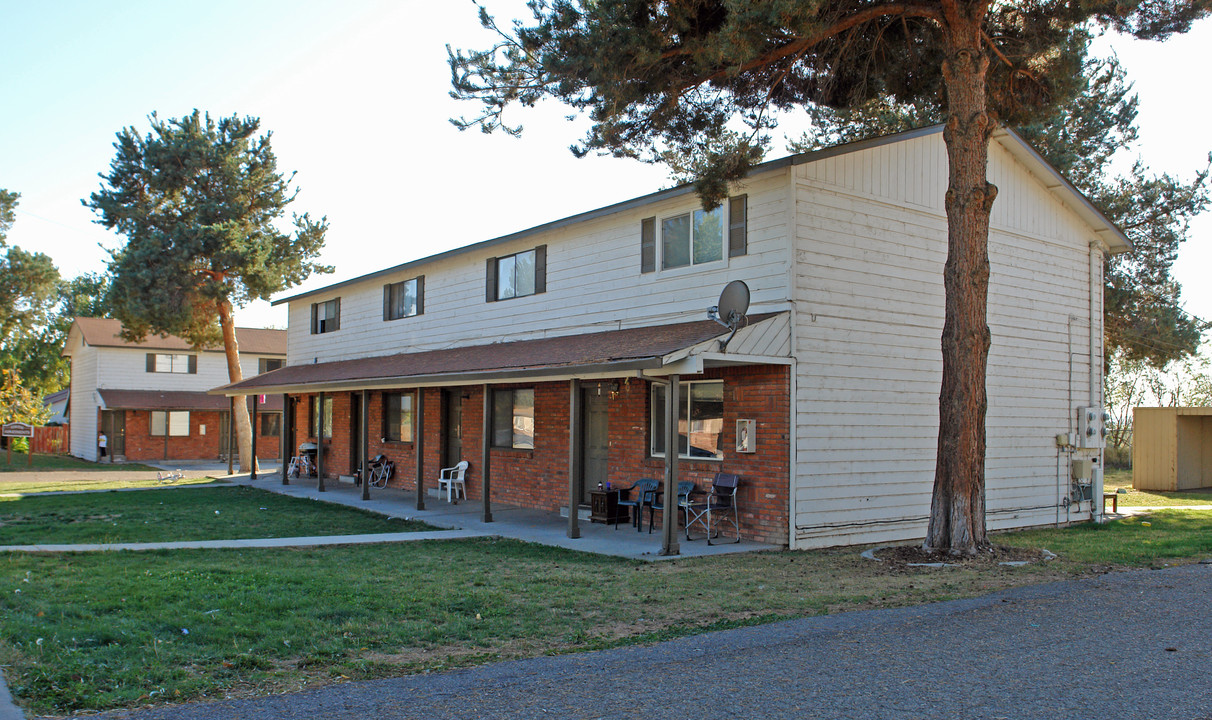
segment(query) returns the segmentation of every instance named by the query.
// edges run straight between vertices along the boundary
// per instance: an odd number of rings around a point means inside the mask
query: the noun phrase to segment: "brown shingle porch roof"
[[[107,409],[138,410],[181,410],[204,411],[226,411],[230,409],[230,398],[213,395],[200,391],[171,391],[108,389],[97,389]],[[281,396],[272,395],[266,397],[266,402],[259,407],[263,411],[282,411]]]
[[[408,382],[447,377],[452,381],[477,382],[472,376],[490,377],[494,374],[510,373],[539,375],[544,371],[565,372],[580,369],[584,371],[635,370],[660,367],[662,357],[715,338],[728,335],[730,331],[710,319],[692,322],[518,341],[310,364],[290,365],[237,383],[212,390],[215,394],[248,393],[299,392],[313,386],[319,389],[357,383],[386,386],[392,381]],[[750,325],[771,317],[771,314],[749,316]]]

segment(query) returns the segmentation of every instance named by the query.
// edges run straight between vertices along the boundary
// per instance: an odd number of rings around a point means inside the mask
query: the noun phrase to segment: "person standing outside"
[[[100,461],[104,462],[107,456],[107,437],[103,430],[99,434],[98,441]]]

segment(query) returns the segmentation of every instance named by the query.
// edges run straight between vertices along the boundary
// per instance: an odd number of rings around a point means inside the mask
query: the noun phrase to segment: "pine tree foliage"
[[[268,134],[258,136],[258,118],[229,116],[216,121],[197,111],[180,119],[161,120],[154,112],[150,117],[151,131],[143,136],[132,126],[117,133],[116,153],[100,189],[83,203],[99,215],[98,223],[125,236],[127,243],[113,252],[108,266],[112,281],[109,311],[124,324],[123,337],[137,342],[150,333],[178,334],[198,347],[223,345],[227,352],[230,381],[242,380],[232,318],[232,309],[298,284],[314,273],[332,272],[332,268],[314,261],[322,248],[327,227],[326,218],[315,222],[306,214],[293,216],[293,233],[282,232],[277,223],[298,193],[292,188],[293,176],[281,176]],[[247,454],[252,437],[243,403],[236,403],[242,470],[251,466]]]
[[[294,235],[281,232],[276,223],[298,192],[290,188],[294,176],[282,177],[270,144],[271,133],[258,137],[259,119],[233,116],[216,121],[196,110],[185,118],[164,120],[152,113],[150,134],[142,135],[132,126],[118,132],[115,157],[99,191],[83,203],[100,215],[98,223],[125,236],[128,244],[113,252],[109,267],[113,280],[111,313],[122,321],[127,339],[142,340],[149,332],[178,334],[201,347],[219,342],[218,309],[224,302],[239,307],[300,283],[314,272],[331,272],[331,268],[314,262],[322,247],[327,221],[312,221],[307,214],[294,216]]]
[[[7,232],[12,226],[15,221],[15,210],[18,204],[20,196],[19,193],[0,188],[0,248],[6,245]]]
[[[985,375],[989,342],[987,322],[989,213],[997,191],[986,179],[988,141],[998,122],[1018,126],[1077,94],[1084,48],[1092,27],[1107,27],[1144,38],[1162,39],[1209,13],[1209,0],[1035,0],[1028,2],[937,0],[898,2],[871,0],[531,0],[532,22],[502,27],[482,8],[481,24],[496,32],[496,42],[485,50],[448,50],[454,97],[479,103],[479,113],[454,121],[460,127],[521,132],[504,117],[509,106],[530,106],[551,97],[587,114],[593,125],[573,152],[597,152],[658,162],[673,155],[698,175],[695,185],[705,204],[715,206],[726,196],[729,182],[739,179],[764,153],[778,111],[817,105],[846,109],[885,96],[900,104],[935,102],[946,108],[945,140],[950,171],[947,195],[948,244],[939,443],[931,519],[925,547],[969,554],[984,542]]]

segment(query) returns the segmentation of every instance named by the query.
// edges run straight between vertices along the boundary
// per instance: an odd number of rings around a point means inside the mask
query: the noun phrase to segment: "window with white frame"
[[[723,381],[689,381],[679,383],[678,434],[678,453],[680,458],[708,460],[719,460],[723,458],[722,442],[723,424]],[[668,389],[666,385],[653,383],[651,390],[651,416],[650,421],[651,455],[657,457],[664,457],[666,448],[666,426]]]
[[[151,436],[161,437],[166,435],[180,437],[189,436],[189,411],[151,411],[149,432]]]
[[[384,285],[384,320],[394,320],[419,315],[423,313],[424,276],[420,276],[405,281]]]
[[[158,373],[191,374],[197,374],[197,356],[192,354],[148,353],[146,357],[146,371]]]
[[[258,359],[258,373],[261,374],[282,368],[285,363],[284,359],[278,358],[263,358]]]
[[[723,259],[723,227],[724,213],[722,206],[710,211],[702,209],[661,220],[661,240],[662,270],[719,261]]]
[[[662,218],[651,217],[641,220],[641,273],[656,272],[658,264],[663,271],[717,262],[747,254],[747,194],[728,198],[725,203],[713,210],[700,209]]]
[[[533,388],[493,391],[492,442],[493,447],[524,449],[533,449],[535,437],[535,412]]]

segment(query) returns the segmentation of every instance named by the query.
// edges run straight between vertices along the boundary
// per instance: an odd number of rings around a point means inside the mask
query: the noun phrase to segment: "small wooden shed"
[[[1134,411],[1133,444],[1133,473],[1134,487],[1139,490],[1175,491],[1206,487],[1212,487],[1212,407],[1172,407],[1156,408],[1136,407]]]

